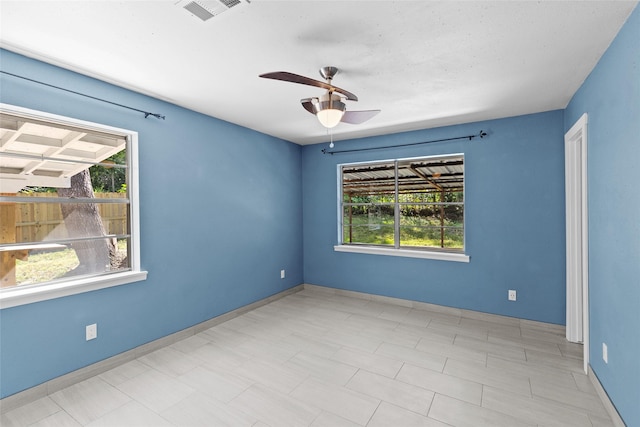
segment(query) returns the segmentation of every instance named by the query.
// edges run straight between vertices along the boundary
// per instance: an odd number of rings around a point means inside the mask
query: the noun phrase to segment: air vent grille
[[[205,21],[213,17],[214,15],[202,6],[196,2],[192,1],[183,7],[197,17],[204,21]]]
[[[239,0],[182,0],[175,4],[180,5],[189,12],[203,21],[205,21],[226,11],[233,7],[240,5],[242,2]],[[249,4],[249,0],[245,1]]]
[[[220,0],[220,2],[229,8],[236,6],[239,4],[240,4],[240,0]]]

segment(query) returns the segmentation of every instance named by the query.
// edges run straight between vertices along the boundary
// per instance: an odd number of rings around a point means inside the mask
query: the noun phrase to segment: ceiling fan
[[[319,69],[320,75],[327,81],[324,82],[288,72],[283,71],[273,72],[262,74],[258,77],[284,81],[318,87],[328,90],[325,94],[319,97],[304,98],[300,101],[304,109],[313,114],[317,117],[322,125],[328,128],[333,128],[340,122],[352,124],[360,124],[372,118],[380,112],[379,110],[346,111],[346,106],[341,100],[359,101],[356,95],[348,91],[332,85],[332,79],[339,72],[338,68],[331,66],[326,66]]]

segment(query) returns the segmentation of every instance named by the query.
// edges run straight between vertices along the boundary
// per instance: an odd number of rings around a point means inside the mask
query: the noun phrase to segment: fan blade
[[[300,101],[304,109],[311,113],[315,115],[314,107],[312,103],[312,100],[318,98],[304,98],[306,99],[301,99]]]
[[[361,111],[346,111],[342,117],[341,122],[352,124],[360,124],[372,118],[382,110],[363,110]]]
[[[312,86],[318,87],[342,94],[349,100],[358,101],[358,99],[356,95],[343,89],[318,80],[313,79],[292,73],[283,71],[272,72],[259,75],[259,77],[290,82]]]

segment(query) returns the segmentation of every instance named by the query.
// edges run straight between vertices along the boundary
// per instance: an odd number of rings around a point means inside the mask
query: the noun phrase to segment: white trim
[[[468,263],[471,259],[468,255],[460,253],[445,252],[421,250],[403,249],[354,245],[334,245],[334,251],[339,252],[360,253],[364,254],[381,255],[405,257],[440,260],[447,261],[464,262]]]
[[[147,272],[140,269],[140,237],[138,173],[138,132],[114,127],[11,105],[0,103],[0,113],[19,115],[41,121],[48,121],[64,126],[80,127],[93,131],[121,135],[128,139],[127,156],[129,160],[129,180],[128,185],[130,205],[131,236],[130,241],[131,246],[130,255],[131,271],[75,279],[27,286],[19,286],[0,289],[0,309],[12,307],[96,290],[146,280]]]
[[[587,164],[587,134],[588,116],[585,112],[565,135],[565,162],[567,169],[565,173],[567,190],[566,196],[567,200],[567,243],[567,338],[571,341],[575,339],[576,335],[575,327],[576,315],[581,316],[580,339],[583,343],[583,369],[587,374],[589,363],[589,307],[588,264],[589,260],[588,243],[588,187]],[[580,254],[570,254],[571,241],[580,240]],[[573,196],[579,198],[579,202],[570,208],[570,190],[575,190]],[[579,280],[581,288],[573,290],[569,289],[571,280]],[[569,303],[571,297],[575,299],[574,304],[581,305],[579,314]],[[573,171],[570,165],[573,161]],[[579,179],[579,183],[572,181]],[[580,188],[575,188],[578,183]],[[581,169],[577,172],[575,168]]]
[[[147,279],[147,271],[130,271],[128,272],[116,273],[100,276],[40,285],[27,286],[21,287],[4,288],[0,294],[0,309],[8,308],[33,303],[77,294],[140,281]]]

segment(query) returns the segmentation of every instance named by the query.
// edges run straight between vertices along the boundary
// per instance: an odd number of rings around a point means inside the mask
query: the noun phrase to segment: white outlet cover
[[[285,271],[283,268],[280,273],[281,279],[284,279],[285,277]]]
[[[516,290],[509,290],[508,293],[508,300],[511,301],[516,301],[517,297],[516,294],[517,296]]]
[[[604,362],[608,364],[608,348],[606,344],[604,343],[602,343],[602,357],[604,361]]]
[[[86,325],[86,340],[88,341],[97,338],[97,324]]]

